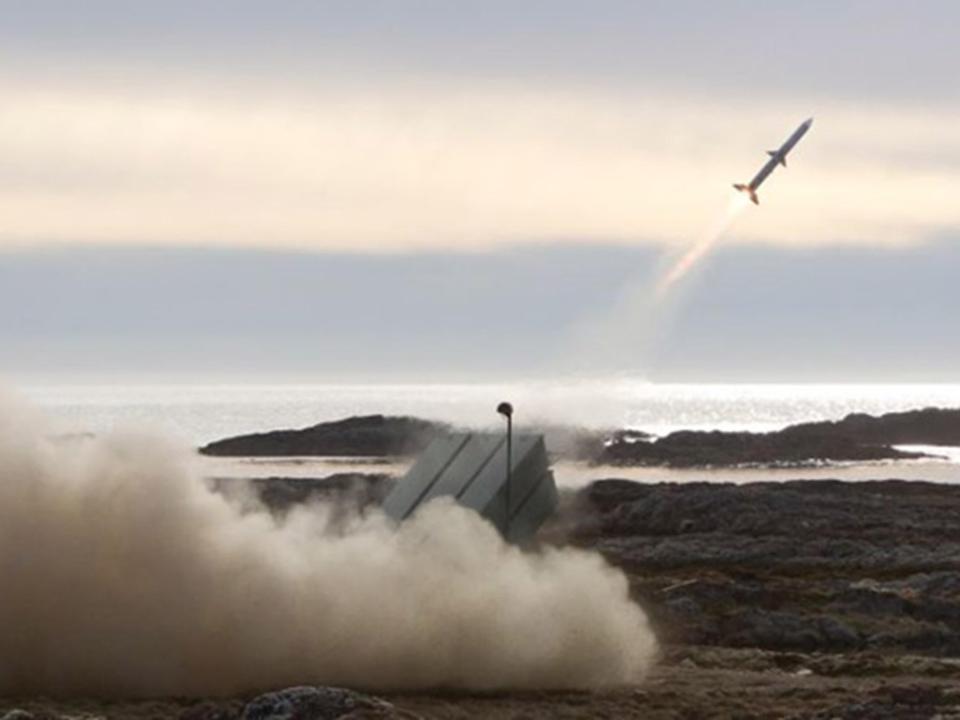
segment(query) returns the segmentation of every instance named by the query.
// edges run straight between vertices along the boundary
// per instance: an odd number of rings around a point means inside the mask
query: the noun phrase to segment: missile
[[[748,184],[734,183],[733,187],[742,192],[748,193],[752,203],[759,205],[759,200],[756,192],[759,187],[779,164],[786,167],[786,156],[811,127],[813,120],[812,116],[800,125],[777,150],[768,151],[769,159],[761,168]]]

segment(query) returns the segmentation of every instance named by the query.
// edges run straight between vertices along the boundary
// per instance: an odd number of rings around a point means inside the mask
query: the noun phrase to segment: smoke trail
[[[749,203],[748,197],[738,192],[733,192],[722,212],[697,241],[673,263],[665,263],[650,276],[639,276],[625,284],[612,306],[575,324],[571,329],[564,358],[568,370],[577,373],[625,373],[631,376],[643,375],[659,363],[658,353],[663,347],[663,337],[673,322],[682,304],[678,291],[682,281],[702,262]]]
[[[737,192],[732,194],[725,210],[697,242],[665,272],[657,282],[655,290],[656,299],[662,300],[678,282],[682,280],[711,250],[736,219],[748,206],[748,199],[743,193]]]
[[[261,512],[243,513],[207,488],[192,468],[192,453],[152,438],[122,434],[80,442],[52,441],[28,412],[3,402],[0,411],[0,694],[93,694],[104,696],[219,695],[301,683],[331,683],[370,688],[542,688],[585,687],[638,681],[652,661],[655,643],[642,611],[629,600],[626,578],[595,554],[567,549],[526,554],[504,544],[493,528],[475,514],[451,503],[433,502],[411,521],[396,529],[377,512],[334,528],[323,506],[300,508],[281,521]]]

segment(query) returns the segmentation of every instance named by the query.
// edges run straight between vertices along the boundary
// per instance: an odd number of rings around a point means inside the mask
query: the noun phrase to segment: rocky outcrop
[[[323,423],[299,430],[283,430],[238,436],[217,441],[200,448],[201,454],[217,456],[315,456],[376,457],[409,455],[418,453],[434,438],[449,430],[444,425],[415,418],[371,415]]]
[[[904,452],[885,445],[864,444],[856,440],[824,434],[799,434],[782,431],[769,433],[678,431],[651,442],[612,440],[596,459],[597,464],[688,467],[795,464],[819,461],[872,461],[890,459],[910,459],[924,457],[921,453]]]
[[[954,446],[960,446],[960,409],[927,408],[916,410],[873,416],[861,413],[851,414],[836,422],[829,421],[794,425],[784,429],[783,434],[796,437],[830,436],[843,438],[865,444],[906,445],[910,444]]]
[[[806,481],[736,485],[703,483],[654,485],[611,480],[596,482],[583,492],[573,535],[580,544],[597,549],[629,574],[635,595],[648,610],[664,641],[800,652],[898,651],[960,658],[960,487],[919,482],[885,481],[870,482]]]
[[[821,461],[866,461],[919,458],[924,454],[896,450],[893,445],[960,445],[960,410],[928,408],[923,410],[888,414],[877,417],[864,414],[852,414],[840,421],[797,424],[769,433],[679,431],[655,440],[621,434],[613,436],[594,461],[600,464],[627,465],[660,465],[678,467],[791,464]]]

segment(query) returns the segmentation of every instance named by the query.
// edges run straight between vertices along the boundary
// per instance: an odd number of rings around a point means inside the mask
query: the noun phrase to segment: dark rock
[[[730,645],[744,647],[807,652],[848,650],[858,645],[861,639],[855,631],[840,621],[826,615],[800,615],[791,613],[766,611],[758,608],[749,608],[733,614],[727,621],[725,631]]]
[[[619,507],[624,504],[645,498],[658,491],[658,489],[666,486],[654,486],[633,481],[617,479],[604,479],[594,481],[583,491],[589,503],[602,512],[606,512]]]
[[[863,587],[858,587],[839,593],[836,599],[831,604],[831,608],[841,611],[850,612],[866,615],[903,615],[908,605],[907,601],[897,593],[880,591]]]
[[[798,424],[784,429],[783,434],[797,436],[819,436],[826,435],[844,438],[867,444],[900,445],[916,444],[954,446],[960,445],[960,409],[926,408],[920,410],[892,413],[876,416],[861,413],[851,414],[839,421]]]
[[[390,704],[376,698],[343,688],[300,686],[269,693],[259,696],[248,703],[242,713],[241,720],[336,720],[362,710],[377,712],[382,716],[393,708]]]
[[[922,706],[935,706],[943,703],[943,692],[941,688],[933,686],[914,685],[912,686],[893,686],[880,691],[883,694],[888,695],[893,702],[901,705]]]
[[[960,409],[928,409],[888,414],[877,417],[864,414],[851,414],[842,420],[799,424],[769,433],[678,431],[654,440],[636,431],[621,431],[612,435],[604,449],[594,459],[597,463],[619,465],[660,465],[678,467],[789,464],[825,461],[867,461],[924,457],[920,454],[896,450],[892,445],[960,445]]]
[[[787,430],[765,433],[710,431],[678,431],[651,442],[612,440],[595,460],[598,464],[688,467],[795,464],[823,461],[873,461],[887,459],[912,459],[925,456],[920,453],[904,452],[882,444],[868,444],[860,440],[825,431],[820,433],[806,432],[798,433]]]
[[[298,430],[283,430],[239,436],[217,441],[200,448],[202,454],[218,456],[350,456],[381,457],[417,454],[435,437],[448,431],[447,426],[411,417],[387,417],[380,414],[324,423]]]
[[[949,552],[949,546],[960,538],[955,530],[960,522],[960,487],[919,482],[885,481],[846,483],[835,481],[800,481],[735,485],[727,483],[644,484],[618,480],[603,480],[595,482],[583,492],[589,505],[596,510],[600,534],[606,541],[623,535],[647,538],[689,536],[679,542],[695,545],[704,536],[715,533],[747,537],[758,544],[786,538],[793,542],[802,539],[821,544],[816,553],[827,559],[840,560],[866,553],[864,545],[904,554],[913,543],[935,549],[940,556],[951,561],[960,559]],[[937,581],[952,588],[952,574],[959,565],[955,564]]]
[[[823,711],[803,716],[812,720],[927,720],[938,717],[954,717],[953,711],[948,715],[938,714],[943,710],[955,710],[955,708],[943,708],[946,701],[942,688],[928,685],[909,685],[905,686],[891,685],[874,691],[871,699],[855,703],[847,703],[829,708]]]
[[[935,655],[955,656],[960,654],[960,633],[951,630],[945,626],[939,624],[923,623],[910,623],[905,627],[888,632],[872,635],[869,639],[869,646],[876,648],[895,648]]]

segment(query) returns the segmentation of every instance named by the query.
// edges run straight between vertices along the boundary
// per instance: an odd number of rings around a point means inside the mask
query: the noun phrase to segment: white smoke
[[[565,357],[572,370],[586,374],[624,373],[628,376],[642,376],[658,366],[664,337],[672,328],[699,269],[736,220],[749,206],[749,199],[744,193],[731,191],[726,204],[700,236],[686,247],[679,256],[665,255],[651,278],[644,276],[631,279],[623,286],[612,305],[601,312],[588,316],[575,325],[568,339]]]
[[[595,554],[569,549],[524,553],[503,543],[493,528],[478,516],[449,502],[434,502],[397,529],[377,512],[333,526],[323,505],[299,508],[280,521],[264,512],[243,513],[207,487],[195,471],[191,452],[152,437],[118,434],[85,442],[52,439],[30,411],[2,400],[0,416],[0,692],[114,696],[223,695],[301,683],[325,683],[367,688],[573,688],[637,682],[652,662],[656,645],[642,610],[629,600],[627,580]]]

